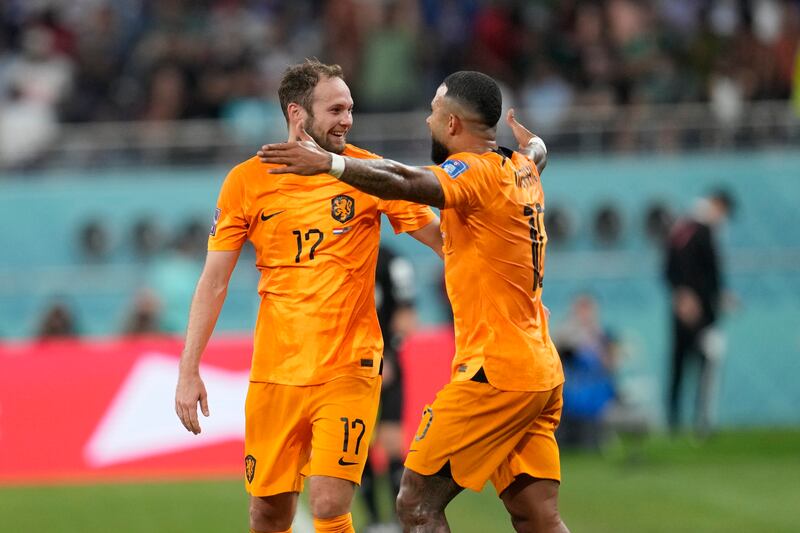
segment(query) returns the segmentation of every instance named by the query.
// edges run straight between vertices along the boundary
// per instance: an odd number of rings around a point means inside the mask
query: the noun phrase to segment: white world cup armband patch
[[[216,234],[217,227],[221,214],[221,209],[217,208],[216,208],[214,213],[212,226],[210,230],[210,236],[215,236]]]

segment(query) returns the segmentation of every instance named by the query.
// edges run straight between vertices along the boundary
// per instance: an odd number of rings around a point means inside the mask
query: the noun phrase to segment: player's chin
[[[327,138],[328,146],[324,148],[332,152],[339,154],[345,150],[346,144],[346,136],[344,135],[339,136],[331,134],[328,134]]]

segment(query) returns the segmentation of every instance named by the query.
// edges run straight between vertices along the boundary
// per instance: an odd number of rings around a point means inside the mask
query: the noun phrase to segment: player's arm
[[[240,250],[233,251],[209,251],[192,300],[184,348],[180,358],[178,383],[176,389],[175,405],[176,413],[187,430],[198,435],[201,431],[197,411],[198,402],[205,417],[209,416],[207,393],[199,372],[200,360],[212,333],[225,299],[230,278],[239,256]]]
[[[429,247],[441,258],[444,259],[443,248],[443,239],[441,234],[439,217],[436,217],[433,221],[418,230],[407,232],[410,236]]]
[[[366,160],[340,156],[329,152],[320,147],[306,132],[301,129],[302,141],[296,142],[264,145],[258,153],[260,160],[265,163],[281,164],[286,166],[268,170],[273,174],[293,173],[303,175],[312,175],[328,173],[364,192],[387,200],[400,199],[442,208],[445,201],[444,193],[438,179],[430,169],[410,166],[387,159],[372,159]]]
[[[531,132],[515,119],[515,114],[513,109],[509,109],[507,114],[506,121],[513,133],[519,145],[519,152],[526,156],[534,162],[540,175],[543,171],[547,163],[547,151],[546,146],[543,140]]]

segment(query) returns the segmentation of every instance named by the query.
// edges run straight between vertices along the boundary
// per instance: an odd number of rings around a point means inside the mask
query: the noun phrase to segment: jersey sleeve
[[[430,207],[402,200],[380,200],[378,206],[380,211],[386,214],[396,234],[407,232],[415,231],[422,228],[432,222],[436,217],[433,211]]]
[[[479,159],[457,155],[450,158],[440,166],[429,166],[439,180],[445,199],[444,209],[454,208],[464,211],[470,211],[481,205],[482,201],[486,199],[490,193],[487,173],[483,169],[484,163]]]
[[[245,192],[241,171],[235,167],[227,176],[221,188],[213,218],[213,224],[209,235],[208,246],[208,251],[232,251],[241,249],[247,238],[249,224],[244,213]]]

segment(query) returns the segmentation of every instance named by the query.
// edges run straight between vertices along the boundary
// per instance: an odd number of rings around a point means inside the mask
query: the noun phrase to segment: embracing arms
[[[429,168],[409,166],[389,159],[365,159],[347,158],[346,164],[341,156],[323,149],[299,126],[298,142],[265,145],[257,154],[263,163],[286,165],[268,171],[274,174],[291,173],[305,175],[328,173],[362,191],[384,199],[401,199],[442,208],[445,201],[444,193],[436,175]],[[532,159],[541,173],[546,163],[546,148],[540,139],[515,120],[513,110],[509,110],[506,120],[520,145],[520,152]]]

